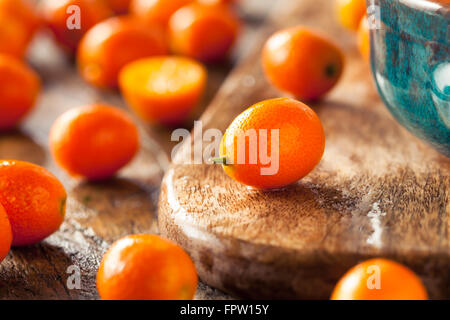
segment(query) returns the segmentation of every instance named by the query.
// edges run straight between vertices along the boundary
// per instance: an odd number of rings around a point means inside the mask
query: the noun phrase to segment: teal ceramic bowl
[[[385,104],[396,119],[411,132],[427,142],[444,155],[450,158],[450,4],[450,0],[367,0],[371,33],[371,65],[378,90]]]

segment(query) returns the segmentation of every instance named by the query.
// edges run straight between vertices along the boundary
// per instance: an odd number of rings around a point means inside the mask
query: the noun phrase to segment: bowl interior
[[[415,135],[425,140],[443,154],[450,157],[450,48],[449,44],[450,26],[450,3],[442,3],[442,0],[433,1],[417,0],[376,0],[368,2],[368,6],[373,5],[375,9],[371,25],[371,64],[376,83],[381,96],[388,108],[397,120]]]

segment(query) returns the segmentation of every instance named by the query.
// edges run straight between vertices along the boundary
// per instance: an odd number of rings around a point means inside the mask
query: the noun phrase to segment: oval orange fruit
[[[417,275],[408,268],[396,262],[386,259],[378,258],[365,261],[357,265],[348,271],[338,282],[331,296],[331,300],[424,300],[428,299],[426,289]]]
[[[366,12],[366,5],[365,0],[337,0],[337,7],[338,19],[343,26],[351,30],[356,31],[359,25],[362,18]]]
[[[26,39],[28,43],[41,25],[41,20],[33,3],[28,0],[0,0],[0,14],[8,16],[12,18],[22,25],[27,35]]]
[[[16,57],[22,59],[26,52],[29,42],[29,35],[25,25],[16,19],[4,14],[3,15],[0,10],[0,54],[8,54]]]
[[[114,13],[104,0],[42,0],[40,7],[41,14],[45,23],[52,32],[56,40],[67,52],[71,54],[75,53],[80,40],[87,31],[96,24],[109,17]]]
[[[118,84],[118,75],[122,68],[127,64],[135,60],[146,57],[166,54],[168,50],[164,37],[163,31],[156,27],[149,27],[127,16],[110,18],[98,24],[89,30],[82,39],[79,46],[77,58],[78,67],[81,74],[86,81],[96,86],[107,88],[116,88]]]
[[[112,10],[117,14],[124,14],[128,13],[131,1],[132,0],[107,0],[108,3]]]
[[[326,37],[315,31],[302,26],[299,26],[279,31],[270,37],[266,43],[263,50],[262,59],[264,70],[268,78],[272,84],[281,90],[290,93],[301,100],[315,100],[320,98],[332,88],[333,88],[340,78],[344,64],[344,59],[341,50]]]
[[[166,27],[171,17],[177,10],[186,5],[196,0],[132,0],[130,7],[130,12],[137,17],[150,24],[158,24],[162,26]]]
[[[50,133],[50,150],[56,162],[72,176],[86,178],[90,180],[100,180],[110,178],[120,169],[133,159],[139,148],[139,140],[137,127],[127,113],[118,108],[105,105],[89,105],[69,110],[61,115],[52,126]]]
[[[175,52],[180,54],[189,56],[201,61],[209,63],[219,61],[227,57],[235,42],[239,31],[240,22],[228,5],[208,5],[195,2],[181,8],[173,14],[169,22],[169,30],[172,47]]]
[[[320,161],[324,151],[325,141],[324,133],[321,122],[315,112],[303,103],[289,98],[280,98],[260,102],[252,106],[236,117],[226,131],[222,139],[220,151],[221,160],[225,171],[230,177],[249,186],[265,189],[284,187],[297,181],[309,173]]]
[[[120,75],[120,86],[125,98],[130,106],[141,118],[152,123],[158,123],[171,126],[182,123],[193,111],[203,94],[205,88],[207,75],[206,68],[196,61],[186,57],[165,56],[150,58],[139,60],[128,65],[123,69]]]
[[[360,25],[358,30],[357,39],[358,48],[364,60],[368,63],[370,62],[370,36],[369,23],[366,15],[361,20]]]

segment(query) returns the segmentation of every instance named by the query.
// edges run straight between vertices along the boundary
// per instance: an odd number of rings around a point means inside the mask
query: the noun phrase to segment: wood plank
[[[253,52],[231,75],[202,117],[203,129],[216,128],[223,132],[237,114],[258,101],[283,95],[267,83],[260,66],[260,51],[264,40],[276,29],[301,23],[325,31],[346,50],[346,70],[340,83],[324,100],[312,105],[323,122],[326,135],[326,150],[320,165],[308,176],[293,186],[278,191],[260,191],[249,188],[230,179],[219,166],[186,164],[192,156],[188,147],[181,149],[163,181],[159,206],[159,226],[162,234],[182,245],[193,257],[203,281],[234,295],[247,298],[328,298],[335,283],[344,272],[361,260],[380,256],[397,260],[409,266],[422,277],[432,298],[450,298],[450,207],[449,203],[450,161],[411,135],[392,118],[378,97],[368,68],[357,53],[354,36],[340,28],[334,20],[333,8],[327,0],[305,0],[301,1],[282,1],[269,27],[263,31]]]

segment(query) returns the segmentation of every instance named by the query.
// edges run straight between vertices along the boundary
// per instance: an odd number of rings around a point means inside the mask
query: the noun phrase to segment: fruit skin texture
[[[4,14],[0,12],[0,54],[8,54],[16,57],[22,59],[26,52],[29,41],[29,35],[25,25],[16,19]]]
[[[164,37],[163,31],[158,28],[153,27],[149,27],[129,17],[112,17],[98,24],[92,28],[86,33],[81,42],[78,51],[77,59],[79,71],[86,81],[96,86],[106,88],[116,88],[118,84],[118,75],[121,69],[127,64],[135,60],[146,57],[166,54],[168,50]]]
[[[122,71],[120,75],[120,87],[123,94],[128,103],[135,112],[143,119],[151,123],[156,123],[171,126],[183,123],[194,110],[202,96],[205,90],[207,75],[206,68],[196,61],[186,57],[166,56],[168,57],[157,57],[139,60],[126,66]]]
[[[180,8],[193,2],[195,0],[132,0],[130,6],[130,12],[134,15],[140,18],[146,22],[151,24],[155,23],[165,27],[168,23],[172,15]]]
[[[0,132],[12,129],[18,125],[19,123],[33,107],[41,87],[40,80],[37,74],[31,69],[14,57],[0,54]]]
[[[69,110],[60,116],[53,125],[50,132],[50,150],[56,162],[70,174],[76,177],[82,177],[92,180],[103,180],[111,177],[120,169],[133,159],[138,150],[139,145],[138,130],[130,117],[123,111],[115,107],[103,105],[90,105]]]
[[[358,48],[364,60],[368,63],[370,62],[370,33],[368,20],[366,15],[361,20],[360,25],[358,30],[357,39]]]
[[[340,49],[328,39],[317,32],[302,26],[299,26],[279,31],[270,37],[265,44],[262,55],[262,61],[265,73],[271,83],[279,89],[292,94],[297,98],[308,101],[319,99],[333,87],[338,81],[341,75],[344,64],[344,60],[343,55]]]
[[[45,23],[53,33],[56,40],[68,53],[72,54],[76,53],[76,49],[82,37],[91,27],[112,15],[112,11],[104,0],[43,0],[40,8],[41,14]],[[74,22],[70,18],[73,14],[72,10],[69,15],[66,10],[71,6],[78,6],[80,9],[81,25],[81,29],[69,29],[67,26],[67,20]]]
[[[237,181],[256,188],[263,189],[279,188],[292,184],[307,175],[320,161],[324,151],[325,143],[324,132],[320,120],[313,110],[301,102],[287,98],[279,98],[260,102],[252,106],[239,115],[230,125],[223,136],[220,148],[220,155],[227,158],[227,162],[234,158],[233,164],[227,164],[222,167],[229,176]],[[270,166],[262,164],[260,156],[260,145],[259,141],[260,129],[267,129],[267,154],[271,154],[271,129],[279,129],[279,148],[275,148],[273,158],[278,154],[279,164],[278,173],[271,175],[261,175],[261,168]],[[239,130],[245,133],[250,129],[255,129],[258,138],[257,159],[257,164],[250,164],[249,155],[251,150],[249,140],[246,140],[245,149],[245,164],[238,164],[238,142]]]
[[[337,9],[338,19],[341,24],[345,27],[351,30],[356,31],[362,18],[366,13],[366,7],[365,0],[337,0]]]
[[[12,241],[12,231],[8,216],[7,215],[5,210],[1,204],[0,205],[0,263],[7,255],[10,249]]]
[[[428,299],[426,290],[419,278],[408,268],[396,262],[386,259],[378,258],[365,261],[357,265],[351,269],[340,279],[333,292],[331,298],[333,300],[426,300]],[[368,282],[372,285],[374,284],[373,280],[374,270],[370,269],[371,265],[379,268],[380,289],[375,288],[371,289],[368,288]]]
[[[169,22],[169,31],[173,50],[177,53],[189,56],[206,63],[216,62],[226,58],[233,46],[238,35],[240,23],[238,19],[227,5],[208,5],[197,3],[193,3],[183,7],[173,14]]]
[[[0,202],[5,209],[12,227],[13,239],[12,246],[19,246],[33,244],[41,241],[56,231],[64,220],[66,199],[67,197],[65,189],[58,179],[43,167],[27,162],[11,160],[0,160]]]
[[[40,27],[40,21],[33,8],[27,1],[21,0],[0,0],[0,53],[9,54],[22,59],[31,40],[35,32]]]
[[[167,240],[156,235],[142,234],[123,237],[115,242],[104,256],[97,274],[97,286],[100,297],[105,300],[184,300],[193,299],[198,283],[197,274],[192,260],[182,248]]]

